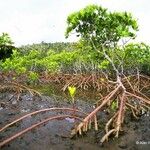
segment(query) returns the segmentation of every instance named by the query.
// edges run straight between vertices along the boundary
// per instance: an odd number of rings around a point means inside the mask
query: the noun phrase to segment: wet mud
[[[118,139],[113,137],[107,142],[101,145],[100,140],[105,133],[103,129],[105,123],[109,117],[109,114],[103,111],[98,114],[99,124],[99,131],[94,131],[94,128],[90,130],[82,135],[71,138],[70,135],[71,130],[75,126],[75,122],[70,118],[66,118],[57,120],[53,120],[46,123],[28,132],[12,141],[1,148],[3,150],[101,150],[119,150],[123,149],[130,150],[150,150],[150,118],[149,113],[143,114],[138,120],[134,119],[130,113],[127,116],[123,127],[124,131],[119,137]],[[17,97],[12,93],[10,92],[0,93],[0,128],[21,116],[34,111],[46,108],[59,107],[67,107],[72,108],[71,102],[68,98],[63,96],[59,93],[57,94],[38,96],[33,96],[29,93],[24,93],[20,96],[19,101],[16,101]],[[0,142],[12,135],[50,116],[62,115],[65,112],[61,111],[48,111],[50,112],[45,112],[32,116],[30,116],[1,132],[0,133]],[[91,112],[94,108],[93,107],[93,100],[90,101],[90,97],[87,101],[86,97],[79,97],[79,95],[76,99],[76,107],[81,110],[87,113]]]

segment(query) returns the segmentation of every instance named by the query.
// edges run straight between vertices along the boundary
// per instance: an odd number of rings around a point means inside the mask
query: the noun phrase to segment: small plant
[[[74,96],[76,92],[76,87],[72,86],[73,87],[69,86],[68,89],[70,95],[72,99],[72,103],[74,103]]]
[[[117,101],[113,101],[111,105],[111,110],[114,111],[117,109]]]
[[[71,100],[73,105],[73,109],[75,110],[75,101],[74,97],[76,92],[76,87],[72,86],[68,86],[68,90],[71,97]],[[74,110],[73,113],[74,118],[75,116],[75,112]]]

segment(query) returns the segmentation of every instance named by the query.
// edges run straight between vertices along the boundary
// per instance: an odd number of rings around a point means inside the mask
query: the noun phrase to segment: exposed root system
[[[4,146],[5,145],[18,137],[31,130],[49,121],[56,119],[64,119],[68,117],[70,118],[74,118],[80,121],[82,121],[82,118],[74,114],[70,115],[66,114],[68,115],[61,115],[51,116],[35,124],[34,124],[27,128],[17,133],[12,136],[11,136],[4,140],[0,143],[0,147]],[[42,112],[53,111],[64,111],[73,112],[77,112],[85,116],[87,114],[83,112],[76,109],[66,108],[46,108],[48,109],[44,109],[32,112],[33,113],[29,113],[15,120],[1,128],[0,131],[1,132],[5,130],[9,127],[28,117],[32,115],[35,115]]]
[[[83,132],[87,131],[87,126],[91,126],[91,122],[94,122],[94,126],[95,130],[98,130],[98,126],[96,116],[98,111],[102,110],[103,107],[106,106],[110,108],[114,103],[116,106],[115,112],[105,125],[105,130],[106,134],[102,137],[101,141],[102,143],[107,140],[108,140],[108,138],[112,133],[115,137],[119,137],[119,132],[122,131],[122,125],[124,121],[125,116],[125,112],[130,109],[132,113],[135,118],[139,118],[137,117],[141,112],[145,111],[149,111],[150,109],[150,98],[141,92],[144,88],[146,90],[148,86],[144,86],[150,84],[150,81],[148,77],[142,76],[138,82],[135,76],[132,76],[133,80],[130,79],[131,77],[120,78],[119,75],[116,82],[116,85],[113,85],[114,89],[111,91],[105,96],[101,98],[101,99],[98,103],[96,108],[89,114],[85,117],[81,123],[72,131],[72,135],[74,135],[77,133],[82,134],[82,130]]]
[[[87,114],[84,113],[85,118],[81,118],[76,115],[70,115],[52,116],[36,124],[35,124],[28,128],[12,136],[0,143],[0,147],[6,144],[12,140],[32,129],[42,124],[55,119],[69,117],[74,118],[80,120],[80,123],[72,130],[71,135],[73,136],[78,133],[81,134],[89,129],[91,129],[91,125],[94,124],[95,130],[98,130],[98,123],[97,114],[99,111],[103,111],[103,108],[109,109],[112,108],[114,113],[110,117],[108,121],[105,126],[105,135],[102,137],[101,142],[107,141],[110,135],[115,135],[113,136],[118,137],[120,132],[124,129],[122,127],[127,110],[131,110],[132,114],[136,118],[143,112],[150,111],[150,100],[149,95],[144,94],[150,89],[150,78],[146,76],[141,75],[127,76],[129,77],[123,76],[122,77],[118,76],[116,81],[109,81],[107,77],[103,75],[98,75],[94,74],[88,75],[68,75],[55,74],[47,76],[41,76],[39,80],[42,82],[51,82],[58,83],[63,85],[63,90],[66,90],[68,86],[73,86],[84,89],[93,88],[100,91],[101,99],[97,102],[96,107],[91,113]],[[7,90],[12,90],[16,92],[17,96],[17,100],[19,100],[20,94],[24,91],[29,91],[32,95],[35,94],[40,95],[40,93],[19,83],[15,82],[9,82],[3,82],[3,84],[0,84],[0,91]],[[0,133],[1,132],[10,126],[27,117],[28,116],[34,115],[41,112],[61,110],[66,111],[80,112],[79,110],[68,108],[49,108],[30,113],[8,124],[0,129]]]
[[[105,89],[109,91],[109,87],[110,89],[111,87],[109,84],[108,80],[105,75],[93,73],[94,74],[72,74],[74,75],[70,74],[52,74],[48,76],[47,74],[47,76],[43,75],[41,76],[40,81],[46,83],[44,82],[49,83],[58,83],[63,85],[62,90],[64,91],[66,90],[68,86],[75,86],[76,88],[80,88],[85,90],[88,89],[92,88],[97,90],[98,91],[103,90],[101,89]]]

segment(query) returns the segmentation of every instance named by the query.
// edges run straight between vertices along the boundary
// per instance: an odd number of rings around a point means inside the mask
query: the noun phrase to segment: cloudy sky
[[[66,19],[69,14],[75,11],[77,11],[89,4],[98,4],[112,11],[127,11],[132,13],[134,17],[138,19],[139,29],[137,40],[146,42],[146,43],[150,44],[150,40],[149,36],[150,32],[150,2],[149,0],[0,0],[0,34],[3,32],[8,32],[11,37],[17,46],[20,45],[35,43],[38,43],[42,41],[49,42],[67,41],[71,41],[75,40],[75,37],[71,37],[67,40],[65,39],[64,34],[66,26]]]

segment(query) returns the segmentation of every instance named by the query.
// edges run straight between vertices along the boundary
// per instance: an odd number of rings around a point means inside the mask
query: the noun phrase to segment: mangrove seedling
[[[68,89],[69,93],[71,97],[72,103],[74,103],[74,98],[76,91],[76,87],[73,86],[69,86]]]
[[[76,92],[76,87],[72,86],[68,86],[69,95],[71,96],[71,100],[73,105],[73,109],[75,109],[75,101],[74,97]],[[75,116],[75,111],[73,111],[73,116]]]

